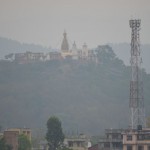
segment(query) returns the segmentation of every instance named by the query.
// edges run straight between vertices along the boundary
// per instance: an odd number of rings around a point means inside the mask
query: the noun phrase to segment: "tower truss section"
[[[131,123],[131,127],[132,129],[141,128],[142,126],[145,127],[145,111],[144,106],[143,89],[143,85],[142,76],[141,65],[142,61],[140,45],[140,37],[139,33],[141,24],[141,20],[137,19],[138,20],[134,19],[136,20],[130,20],[129,22],[131,30],[131,61],[130,59],[131,67],[131,73],[130,90],[130,109]]]

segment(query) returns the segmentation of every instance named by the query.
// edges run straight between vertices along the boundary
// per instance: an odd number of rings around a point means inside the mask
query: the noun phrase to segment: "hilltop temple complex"
[[[52,51],[46,54],[45,54],[42,52],[35,52],[27,51],[24,53],[16,53],[14,54],[14,58],[13,60],[18,63],[22,64],[32,62],[41,61],[56,60],[71,59],[75,60],[92,61],[97,62],[97,55],[95,51],[96,50],[93,50],[89,49],[86,43],[84,43],[81,49],[78,49],[76,44],[74,40],[74,44],[73,42],[71,49],[67,38],[67,34],[64,30],[62,42],[59,50],[57,51]]]

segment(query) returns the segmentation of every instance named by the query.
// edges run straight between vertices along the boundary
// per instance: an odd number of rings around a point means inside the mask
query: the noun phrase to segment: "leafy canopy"
[[[61,147],[63,143],[64,139],[64,136],[61,125],[61,122],[57,117],[53,116],[52,117],[51,116],[47,122],[47,129],[46,138],[48,142],[49,148],[49,150],[55,150]]]
[[[25,134],[20,134],[22,135],[19,135],[18,140],[19,145],[18,150],[31,150],[31,145],[30,141],[27,136],[23,135]]]
[[[0,150],[12,150],[12,146],[7,144],[6,143],[4,138],[0,138]]]

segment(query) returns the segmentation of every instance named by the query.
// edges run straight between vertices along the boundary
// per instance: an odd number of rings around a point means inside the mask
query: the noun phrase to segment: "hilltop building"
[[[84,43],[81,50],[78,51],[79,59],[85,60],[88,59],[88,51],[89,51],[86,43]]]
[[[30,51],[26,51],[25,53],[15,53],[14,56],[14,61],[20,64],[30,63],[35,62],[40,62],[52,60],[57,60],[70,59],[77,60],[88,61],[92,61],[97,62],[97,55],[95,50],[93,50],[89,49],[86,43],[84,43],[81,49],[78,49],[75,40],[70,49],[69,44],[66,31],[64,31],[63,36],[62,42],[59,51],[52,51],[46,54],[45,54],[42,52],[34,52],[34,53]]]
[[[66,30],[63,34],[63,40],[61,46],[61,54],[63,58],[69,58],[67,57],[77,60],[83,60],[94,61],[98,60],[96,59],[97,57],[96,52],[93,50],[88,49],[88,47],[86,43],[83,44],[82,49],[78,49],[76,44],[74,40],[74,42],[72,46],[72,49],[69,49],[68,38],[67,40],[67,35]]]
[[[31,62],[44,61],[45,58],[44,53],[38,52],[40,53],[35,53],[28,51],[24,53],[16,53],[15,56],[15,62],[17,62],[21,64],[23,64]]]
[[[67,38],[67,34],[66,31],[64,31],[63,36],[63,40],[61,46],[61,51],[64,52],[69,52],[69,46]]]
[[[78,50],[78,58],[79,60],[83,60],[84,62],[84,60],[93,61],[97,62],[97,56],[95,50],[92,50],[88,49],[88,47],[86,43],[84,43],[81,50]]]
[[[60,52],[55,51],[53,52],[49,52],[46,57],[48,61],[49,60],[62,60],[62,56]]]
[[[75,40],[72,46],[72,59],[74,60],[78,60],[79,56],[78,58],[78,50]]]
[[[61,54],[64,59],[68,57],[71,57],[72,59],[72,52],[69,48],[68,40],[67,39],[67,35],[66,31],[64,31],[63,36],[63,40],[61,46]]]

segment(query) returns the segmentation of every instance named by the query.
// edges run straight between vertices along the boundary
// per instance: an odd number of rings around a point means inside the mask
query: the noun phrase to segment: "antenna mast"
[[[131,35],[131,62],[130,60],[131,66],[131,73],[132,75],[130,83],[130,104],[131,128],[133,129],[145,127],[145,111],[144,106],[143,89],[143,85],[141,73],[141,68],[142,58],[140,54],[141,54],[140,43],[139,31],[140,31],[141,20],[137,19],[138,20],[130,20],[129,22],[131,30],[132,30]]]

